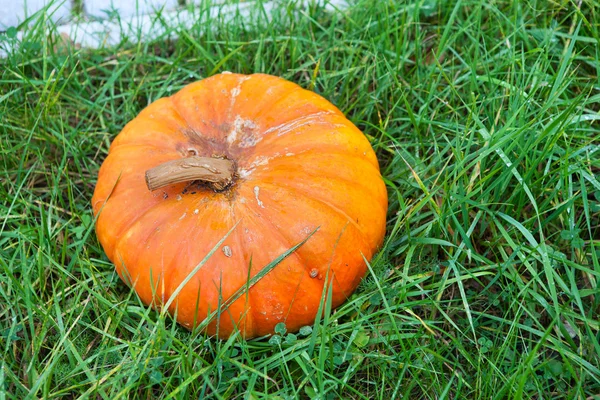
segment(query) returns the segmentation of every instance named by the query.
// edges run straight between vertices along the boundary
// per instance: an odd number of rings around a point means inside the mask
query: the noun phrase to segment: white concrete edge
[[[93,49],[114,47],[124,40],[134,43],[151,41],[164,36],[167,31],[172,31],[170,39],[177,39],[179,30],[190,28],[197,20],[197,11],[182,9],[180,10],[164,11],[157,14],[140,15],[127,17],[116,20],[107,20],[95,22],[77,22],[57,26],[56,31],[61,35],[69,38],[71,42],[84,48]],[[252,13],[258,10],[270,19],[273,11],[282,3],[276,1],[263,2],[261,8],[256,7],[256,2],[213,6],[208,10],[210,18],[220,18],[225,21],[231,21],[237,16],[252,21],[252,17],[258,17]],[[24,37],[23,32],[18,32],[12,43],[7,41],[0,42],[0,58],[6,58],[8,54],[17,49]],[[348,0],[317,0],[319,4],[324,5],[327,11],[342,10],[348,8]],[[316,2],[309,0],[302,0],[295,4],[300,7],[305,7]]]

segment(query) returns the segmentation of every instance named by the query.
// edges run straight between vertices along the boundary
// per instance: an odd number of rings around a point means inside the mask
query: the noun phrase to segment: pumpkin
[[[324,293],[329,293],[332,307],[338,307],[353,292],[366,272],[366,265],[381,244],[385,233],[387,196],[376,157],[367,139],[337,108],[320,96],[284,79],[263,74],[245,75],[223,73],[188,85],[171,97],[162,98],[149,105],[116,136],[100,169],[92,201],[98,239],[124,282],[133,287],[144,303],[160,309],[166,306],[181,324],[189,329],[199,326],[209,334],[227,337],[238,330],[247,338],[270,334],[282,321],[290,332],[313,323]],[[277,264],[272,262],[287,252],[291,253]],[[258,275],[269,264],[272,268],[266,274]]]

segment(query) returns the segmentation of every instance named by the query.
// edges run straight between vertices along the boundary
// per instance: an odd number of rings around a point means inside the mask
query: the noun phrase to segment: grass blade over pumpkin
[[[206,319],[199,324],[199,328],[203,329],[225,310],[243,295],[247,293],[251,288],[270,272],[280,263],[300,247],[318,231],[320,227],[318,227],[310,233],[303,240],[287,250],[264,267],[245,284],[233,293],[227,300],[223,302],[219,309],[209,314]],[[214,248],[212,252],[214,252]]]
[[[198,324],[198,329],[203,330],[217,317],[238,299],[245,294],[258,282],[271,271],[280,263],[306,242],[312,235],[318,231],[319,227],[317,227],[300,242],[287,250],[264,267],[245,284],[237,290],[226,300],[221,304],[218,309],[209,314],[203,321]],[[238,221],[215,245],[200,262],[186,277],[179,285],[169,298],[162,308],[161,316],[163,316],[177,297],[177,296],[185,286],[206,263],[236,228],[240,221]]]

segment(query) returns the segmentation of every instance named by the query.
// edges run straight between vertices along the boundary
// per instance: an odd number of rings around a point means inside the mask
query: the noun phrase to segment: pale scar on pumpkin
[[[254,187],[254,192],[257,203],[261,208],[265,208],[263,203],[259,198],[259,196],[260,188],[257,186]]]
[[[226,136],[226,142],[231,145],[237,141],[239,141],[238,146],[244,148],[251,147],[255,146],[259,141],[260,143],[261,138],[256,136],[257,126],[253,120],[249,119],[244,119],[239,115],[235,117],[230,133]]]
[[[231,88],[230,95],[231,93],[230,112],[231,112],[236,101],[237,95],[238,97],[241,92],[241,87],[244,82],[250,79],[250,77],[249,76],[245,76],[241,78],[240,78],[236,87],[232,89]]]
[[[239,177],[242,178],[246,178],[250,176],[253,171],[254,170],[240,169],[239,172]]]
[[[280,156],[280,152],[276,152],[271,156],[259,156],[249,165],[247,169],[243,168],[239,170],[239,178],[246,178],[250,176],[254,171],[257,167],[261,166],[268,165],[270,161]]]

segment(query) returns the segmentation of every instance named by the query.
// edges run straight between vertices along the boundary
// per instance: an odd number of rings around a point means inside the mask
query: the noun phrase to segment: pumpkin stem
[[[153,191],[159,188],[173,184],[182,182],[199,180],[208,183],[210,187],[217,191],[224,190],[232,183],[235,172],[235,167],[233,162],[227,159],[210,157],[191,156],[190,157],[169,161],[150,169],[146,171],[145,176],[147,186],[149,190]]]

